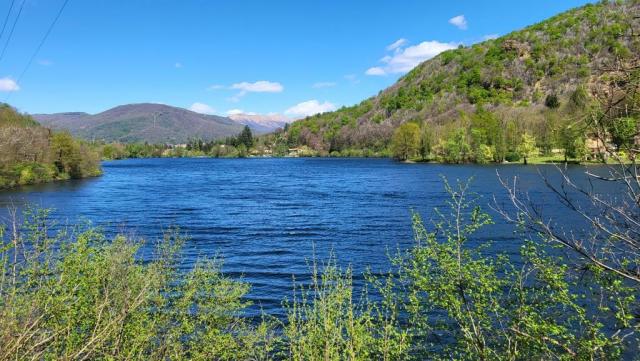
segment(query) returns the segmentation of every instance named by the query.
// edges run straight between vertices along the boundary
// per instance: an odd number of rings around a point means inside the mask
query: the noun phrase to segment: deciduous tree
[[[538,151],[536,144],[535,137],[526,133],[522,134],[520,143],[518,147],[518,151],[523,159],[525,165],[528,164],[528,159],[532,156],[536,155]]]
[[[406,160],[414,156],[418,150],[420,143],[420,127],[415,123],[411,122],[407,122],[398,127],[393,136],[391,145],[394,156],[400,160]]]

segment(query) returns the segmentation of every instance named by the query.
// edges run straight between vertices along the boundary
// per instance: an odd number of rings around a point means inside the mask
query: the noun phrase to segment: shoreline
[[[49,180],[45,180],[31,183],[23,184],[16,184],[11,186],[5,187],[0,187],[0,192],[8,191],[25,187],[41,185],[46,184],[58,183],[75,180],[80,180],[96,178],[100,177],[104,175],[104,171],[102,169],[99,174],[89,175],[84,177],[78,178],[57,178]],[[133,158],[128,158],[131,159]]]
[[[330,156],[259,156],[235,157],[196,156],[184,156],[180,157],[172,156],[162,156],[158,157],[134,157],[110,159],[101,159],[102,162],[107,161],[118,161],[132,159],[388,159],[400,164],[423,164],[456,165],[462,166],[467,165],[487,166],[491,165],[564,165],[616,165],[620,163],[605,163],[598,161],[584,161],[580,162],[573,160],[564,161],[564,159],[551,159],[540,157],[545,160],[530,159],[527,164],[521,161],[515,162],[496,162],[480,163],[468,162],[454,163],[440,162],[436,160],[420,160],[416,159],[404,160],[398,160],[392,157],[386,157],[346,156],[342,157]],[[632,164],[630,162],[623,164]]]

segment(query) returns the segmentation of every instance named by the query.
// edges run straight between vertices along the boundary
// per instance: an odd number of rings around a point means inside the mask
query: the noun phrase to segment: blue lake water
[[[0,192],[0,207],[4,209],[11,203],[20,206],[27,203],[55,209],[54,217],[61,224],[73,224],[86,218],[109,234],[122,232],[147,239],[158,239],[167,228],[177,225],[189,238],[185,249],[186,267],[198,258],[221,256],[224,260],[224,271],[235,277],[242,277],[253,285],[250,297],[255,303],[254,310],[261,309],[270,314],[280,314],[281,300],[292,293],[292,278],[305,281],[309,275],[308,263],[315,249],[316,258],[325,259],[332,251],[340,263],[354,267],[355,281],[360,282],[359,273],[369,267],[376,271],[388,268],[387,252],[412,245],[411,211],[415,210],[429,220],[435,207],[443,207],[447,198],[441,175],[452,181],[474,177],[471,189],[480,195],[479,203],[491,213],[489,204],[508,204],[506,193],[498,181],[496,171],[506,178],[519,177],[519,184],[550,216],[572,226],[576,225],[541,180],[539,173],[557,175],[554,166],[532,166],[510,165],[498,166],[415,164],[403,164],[387,159],[286,158],[282,159],[139,159],[105,162],[103,177],[26,187]],[[474,242],[492,240],[494,249],[515,254],[520,244],[512,226],[493,213],[495,223],[478,234]],[[585,172],[582,166],[569,167],[569,173],[579,177]]]

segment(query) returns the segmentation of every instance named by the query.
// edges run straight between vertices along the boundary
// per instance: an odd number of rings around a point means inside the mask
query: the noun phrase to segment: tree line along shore
[[[162,144],[85,141],[74,138],[67,132],[55,132],[41,126],[26,114],[21,114],[5,103],[0,109],[0,188],[101,175],[100,160],[160,157],[204,157],[227,158],[262,157],[392,157],[401,161],[464,164],[514,163],[523,164],[558,163],[605,163],[612,160],[634,161],[640,144],[637,118],[626,113],[603,127],[594,128],[591,122],[599,103],[582,88],[577,88],[564,104],[554,97],[547,98],[547,107],[543,111],[548,121],[532,131],[527,125],[515,120],[505,120],[480,105],[471,113],[461,113],[459,119],[445,127],[435,128],[425,121],[409,121],[398,126],[389,140],[380,140],[380,147],[373,149],[366,148],[344,149],[340,151],[318,151],[306,145],[301,145],[292,126],[288,125],[270,134],[255,136],[247,125],[237,136],[213,141],[194,139],[184,144]]]
[[[100,155],[86,142],[76,139],[66,132],[55,132],[41,126],[29,116],[18,112],[7,104],[0,104],[0,189],[23,185],[62,180],[97,176],[102,174],[100,163]]]

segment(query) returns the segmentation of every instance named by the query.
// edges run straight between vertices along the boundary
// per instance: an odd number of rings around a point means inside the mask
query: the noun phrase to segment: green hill
[[[350,107],[344,107],[334,112],[317,115],[295,122],[280,136],[291,146],[308,146],[318,154],[355,155],[390,155],[390,143],[396,127],[406,122],[415,122],[421,131],[421,144],[432,157],[444,158],[447,139],[457,136],[464,138],[470,147],[469,154],[479,151],[478,137],[483,137],[487,155],[497,161],[516,157],[518,143],[523,134],[532,135],[541,154],[552,154],[556,148],[567,149],[566,140],[561,139],[569,118],[575,119],[590,97],[593,87],[599,83],[599,69],[612,65],[618,60],[631,61],[640,55],[640,1],[634,0],[591,4],[565,12],[539,23],[496,39],[444,52],[421,64],[376,96]],[[492,127],[500,131],[499,139],[487,140],[492,134],[474,134],[474,124],[483,126],[481,133]],[[463,160],[475,160],[476,156],[470,156]]]
[[[122,105],[97,114],[78,113],[38,114],[32,116],[41,123],[53,129],[66,130],[83,139],[92,140],[115,141],[129,143],[142,142],[179,144],[197,138],[207,140],[220,139],[237,134],[243,129],[243,125],[225,117],[201,114],[186,109],[160,104],[143,103]]]
[[[81,178],[99,175],[101,171],[98,156],[85,144],[73,138],[69,133],[63,132],[56,133],[47,128],[40,126],[31,116],[19,113],[13,108],[6,104],[0,104],[0,189],[13,186],[31,184],[73,178]]]

